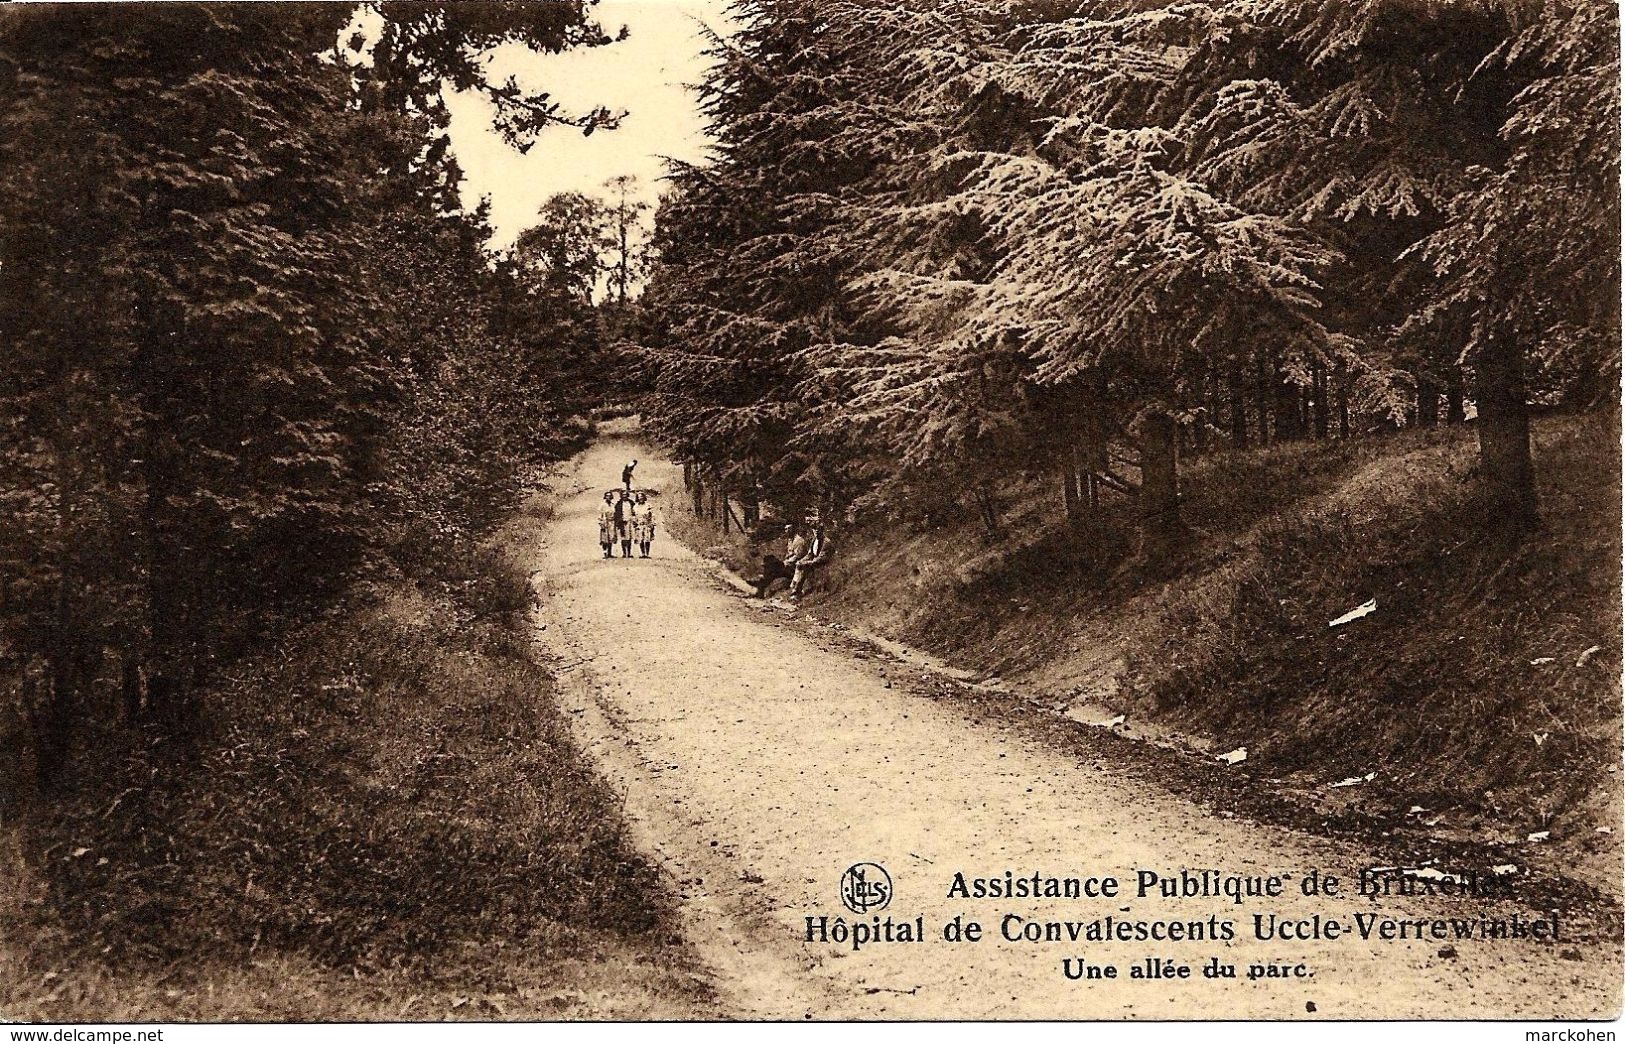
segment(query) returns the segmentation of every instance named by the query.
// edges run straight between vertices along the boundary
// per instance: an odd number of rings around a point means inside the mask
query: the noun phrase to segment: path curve
[[[1210,868],[1237,875],[1304,872],[1315,867],[1346,877],[1375,860],[1360,847],[1245,820],[1216,818],[1182,798],[1000,727],[972,721],[953,705],[892,686],[886,663],[821,646],[720,582],[711,564],[660,533],[654,559],[602,561],[596,543],[596,505],[628,457],[640,457],[639,484],[675,487],[675,468],[630,435],[609,435],[587,449],[558,480],[561,497],[533,563],[543,602],[536,623],[560,673],[561,699],[583,747],[624,798],[634,841],[667,871],[680,898],[686,933],[714,975],[724,1015],[769,1019],[1116,1018],[1575,1018],[1612,1016],[1619,1011],[1620,966],[1612,943],[1376,941],[1260,942],[1252,938],[1251,913],[1268,909],[1291,919],[1505,915],[1516,907],[1452,899],[1305,898],[1295,875],[1279,900],[1239,907],[1223,899],[948,899],[953,874],[1116,875],[1130,892],[1137,867],[1169,873]],[[808,916],[854,919],[837,897],[842,871],[861,860],[879,863],[892,875],[897,896],[885,913],[898,922],[924,917],[927,941],[862,948],[804,941]],[[999,939],[999,921],[1011,913],[1039,921],[1233,920],[1239,938],[1229,943],[1009,943]],[[1250,964],[1308,965],[1313,977],[1213,982],[1198,971],[1211,955],[1245,972]],[[939,927],[958,914],[981,921],[987,936],[977,944],[942,942]],[[1148,957],[1193,965],[1190,979],[1129,979]],[[1116,980],[1069,981],[1062,973],[1063,957],[1117,967]],[[667,496],[660,510],[683,510]]]

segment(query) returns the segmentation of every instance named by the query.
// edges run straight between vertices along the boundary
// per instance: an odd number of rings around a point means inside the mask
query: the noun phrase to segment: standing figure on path
[[[613,513],[615,536],[620,542],[623,558],[630,558],[635,529],[635,507],[629,492],[623,491],[614,505]]]
[[[636,495],[635,504],[636,517],[635,521],[637,538],[640,549],[640,557],[649,558],[655,534],[655,519],[652,505],[648,503],[646,495],[640,492]]]
[[[822,524],[814,521],[812,538],[807,547],[806,552],[798,558],[790,587],[791,600],[798,600],[805,590],[808,580],[817,572],[822,570],[832,556],[834,548],[833,542]]]
[[[623,467],[621,478],[623,486],[627,492],[631,492],[632,484],[633,474],[638,462],[636,459],[632,459]]]
[[[613,544],[615,537],[615,509],[613,504],[614,494],[610,491],[606,491],[603,498],[604,502],[600,509],[598,518],[599,528],[599,542],[605,559],[613,557]]]

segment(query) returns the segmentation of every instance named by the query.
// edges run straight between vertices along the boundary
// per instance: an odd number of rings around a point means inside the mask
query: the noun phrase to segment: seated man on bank
[[[798,600],[805,590],[810,580],[822,572],[833,554],[834,544],[827,530],[822,523],[815,519],[812,524],[812,538],[808,541],[805,553],[797,558],[790,586],[791,600]]]
[[[761,560],[761,575],[754,583],[756,597],[765,598],[767,592],[781,579],[788,581],[792,578],[794,565],[806,553],[806,541],[796,525],[792,523],[784,526],[784,535],[786,542],[786,551],[783,559],[770,555],[762,555]]]

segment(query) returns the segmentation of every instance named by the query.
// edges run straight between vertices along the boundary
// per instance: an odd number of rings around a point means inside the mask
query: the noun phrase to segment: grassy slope
[[[1509,837],[1551,826],[1555,835],[1592,848],[1594,824],[1617,821],[1620,645],[1619,593],[1620,467],[1616,416],[1545,418],[1535,428],[1546,530],[1519,548],[1490,540],[1469,494],[1477,447],[1470,429],[1418,431],[1341,443],[1307,443],[1208,457],[1188,468],[1183,480],[1192,535],[1179,569],[1170,579],[1149,573],[1126,552],[1130,504],[1114,497],[1100,526],[1078,535],[1064,532],[1055,490],[1030,484],[1005,491],[1010,532],[989,542],[969,517],[930,531],[864,529],[846,533],[830,590],[808,602],[819,617],[865,626],[992,675],[1057,708],[1092,704],[1209,749],[1249,748],[1245,770],[1317,789],[1345,777],[1378,774],[1370,786],[1343,792],[1400,812],[1420,804],[1469,836]],[[1379,610],[1357,623],[1332,630],[1328,621],[1374,597]],[[736,541],[713,551],[741,565],[750,551]]]
[[[0,849],[0,1017],[41,1021],[692,1018],[706,1001],[654,870],[625,843],[616,800],[583,762],[549,696],[550,680],[530,659],[519,613],[476,618],[430,592],[397,584],[341,615],[312,626],[239,670],[209,697],[217,731],[193,753],[136,745],[80,765],[78,781],[49,814],[37,814]],[[500,608],[523,604],[524,581],[492,559],[467,583],[492,587],[483,597]],[[173,771],[180,757],[197,762],[192,774]]]

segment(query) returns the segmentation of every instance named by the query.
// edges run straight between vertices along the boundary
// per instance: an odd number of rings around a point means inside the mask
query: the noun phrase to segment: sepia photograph
[[[427,0],[227,2],[0,2],[0,1022],[7,1041],[148,1043],[299,1024],[319,1042],[460,1022],[455,1039],[496,1039],[515,1024],[827,1024],[1088,1023],[1107,1040],[1175,1040],[1220,1020],[1311,1039],[1461,1040],[1610,1041],[1625,1002],[1625,755],[1622,751],[1620,10],[1615,0]]]

